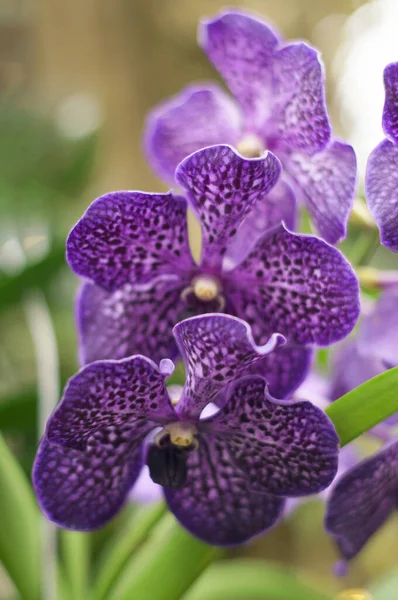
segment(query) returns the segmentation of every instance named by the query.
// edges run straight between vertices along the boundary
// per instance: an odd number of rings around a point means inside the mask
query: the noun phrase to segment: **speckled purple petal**
[[[161,363],[161,370],[149,359],[139,355],[118,361],[98,361],[86,366],[76,375],[70,379],[65,389],[62,400],[48,421],[46,433],[51,443],[84,451],[90,437],[94,435],[108,435],[110,439],[118,437],[120,431],[129,430],[136,432],[164,423],[176,418],[165,387],[165,379],[173,370],[173,363],[167,359]]]
[[[149,114],[144,135],[144,143],[148,161],[158,176],[173,184],[176,167],[181,161],[193,152],[210,145],[219,144],[228,144],[235,145],[241,133],[241,115],[237,106],[218,85],[191,85],[186,88],[178,95],[158,106]]]
[[[333,480],[337,471],[338,461],[338,438],[333,425],[325,413],[310,402],[290,401],[278,401],[269,396],[264,377],[248,376],[240,379],[230,390],[230,397],[218,413],[203,423],[202,427],[225,439],[231,454],[247,476],[249,486],[253,489],[277,495],[296,497],[317,493],[329,486]]]
[[[284,222],[288,229],[294,230],[296,226],[296,219],[297,215],[296,200],[292,189],[286,182],[279,180],[275,186],[265,198],[255,204],[250,212],[243,222],[228,248],[226,260],[231,261],[233,265],[238,263],[247,256],[251,248],[260,237],[269,229]]]
[[[367,165],[365,181],[365,194],[368,205],[379,228],[381,243],[393,251],[398,253],[398,146],[389,140],[385,139],[373,150],[369,157]]]
[[[187,319],[174,327],[174,334],[185,364],[186,378],[183,395],[176,408],[177,412],[186,418],[194,418],[199,416],[205,406],[212,401],[221,389],[240,375],[249,366],[271,352],[285,340],[278,334],[272,334],[266,344],[262,346],[256,346],[253,340],[250,327],[244,321],[228,315],[220,314],[209,314]]]
[[[331,129],[328,117],[325,100],[325,79],[323,67],[319,54],[315,49],[302,42],[287,45],[278,51],[275,55],[273,63],[274,89],[274,107],[271,115],[265,126],[264,133],[268,139],[272,141],[271,148],[278,148],[287,152],[302,152],[311,155],[325,148],[330,139]]]
[[[279,41],[273,30],[262,21],[245,13],[223,11],[214,19],[202,22],[199,29],[199,42],[209,59],[226,81],[230,89],[242,107],[245,117],[246,126],[249,130],[259,128],[270,114],[272,104],[273,82],[273,75],[272,70],[273,56]]]
[[[269,193],[278,180],[281,168],[278,160],[272,153],[266,153],[259,159],[245,159],[229,146],[221,145],[206,148],[195,153],[185,159],[179,166],[176,172],[176,180],[187,192],[187,196],[201,223],[203,236],[202,266],[216,268],[220,266],[229,244],[244,218],[255,204]]]
[[[358,351],[364,356],[372,357],[383,362],[385,367],[398,365],[398,287],[396,287],[384,292],[379,298],[372,312],[363,318],[357,336],[357,341]]]
[[[354,272],[344,256],[336,249],[316,237],[291,233],[281,226],[267,234],[259,241],[244,261],[230,273],[224,283],[225,293],[236,308],[236,314],[252,326],[254,339],[259,343],[273,331],[281,332],[290,343],[305,344],[329,345],[345,337],[353,329],[359,314],[359,295],[358,282]]]
[[[199,436],[199,450],[191,454],[188,460],[188,476],[186,485],[180,490],[165,489],[165,496],[170,509],[185,528],[197,537],[212,545],[221,546],[242,544],[254,536],[273,526],[283,512],[284,500],[267,494],[248,493],[247,480],[244,473],[235,464],[230,454],[226,440],[217,439],[210,435]]]
[[[345,238],[347,233],[347,224],[354,200],[356,184],[357,169],[355,152],[349,145],[334,141],[324,150],[311,157],[298,153],[291,154],[284,162],[286,169],[294,180],[307,207],[313,222],[321,237],[330,243],[334,244]]]
[[[165,357],[173,360],[177,357],[178,351],[171,329],[183,317],[186,306],[180,297],[184,284],[180,278],[171,276],[162,276],[152,283],[139,286],[126,285],[114,292],[109,292],[90,282],[85,283],[77,299],[77,318],[80,337],[80,359],[83,364],[102,359],[120,359],[138,353],[149,357],[157,363]]]
[[[47,517],[61,527],[77,530],[88,531],[101,527],[114,517],[127,499],[129,491],[134,484],[142,468],[141,440],[131,440],[127,430],[124,435],[113,439],[110,435],[96,440],[92,438],[85,452],[53,445],[44,437],[41,441],[33,469],[33,484],[40,507]]]
[[[327,531],[335,538],[341,553],[346,560],[353,558],[363,547],[375,532],[381,527],[397,504],[398,474],[398,441],[396,441],[371,457],[362,461],[343,475],[335,487],[328,502],[325,523]]]
[[[193,266],[188,242],[186,222],[186,203],[184,199],[170,193],[160,194],[122,191],[107,194],[94,201],[70,233],[67,242],[67,260],[76,274],[92,280],[109,291],[115,291],[127,283],[144,283],[150,281],[163,274],[183,274]]]
[[[383,129],[386,135],[398,145],[398,63],[396,62],[385,66],[384,73],[385,101],[382,120]]]
[[[266,379],[269,391],[272,396],[277,399],[290,398],[295,391],[306,379],[313,357],[313,352],[311,349],[299,346],[291,346],[285,345],[274,349],[275,350],[254,364],[248,367],[242,374],[245,375],[260,375]],[[232,383],[219,393],[216,401],[219,406],[223,405],[229,394],[229,388],[235,384]],[[304,394],[302,398],[308,398]]]

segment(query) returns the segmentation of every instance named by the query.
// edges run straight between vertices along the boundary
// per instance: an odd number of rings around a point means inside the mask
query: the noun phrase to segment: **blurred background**
[[[209,81],[217,77],[195,42],[198,18],[212,15],[225,5],[217,0],[79,0],[34,2],[30,0],[0,0],[0,429],[25,471],[29,474],[43,418],[58,395],[57,368],[62,384],[77,369],[76,340],[73,318],[73,303],[77,282],[64,264],[64,246],[66,233],[96,196],[115,189],[164,190],[164,184],[154,177],[142,153],[141,136],[145,114],[154,105],[192,81]],[[253,0],[229,1],[228,5],[252,10],[275,24],[286,38],[306,39],[321,50],[326,65],[328,102],[336,134],[353,144],[358,154],[361,174],[369,151],[382,139],[381,114],[383,100],[382,71],[387,62],[398,60],[398,3],[394,0]],[[393,520],[377,535],[358,559],[344,583],[333,578],[331,570],[337,554],[322,529],[323,505],[315,501],[303,506],[269,534],[232,554],[275,560],[296,567],[302,576],[316,587],[336,594],[345,587],[366,587],[398,567],[397,523]],[[5,571],[0,569],[0,600],[18,598]],[[397,266],[386,252],[378,251],[374,263],[386,267]],[[37,399],[39,392],[45,403],[40,412]]]

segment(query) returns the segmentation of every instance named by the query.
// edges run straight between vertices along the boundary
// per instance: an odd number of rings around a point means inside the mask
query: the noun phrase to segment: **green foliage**
[[[358,387],[352,390],[334,402],[327,408],[326,412],[334,424],[340,439],[341,446],[345,445],[388,418],[398,412],[398,367],[395,367],[367,381]]]
[[[23,600],[40,600],[40,551],[39,514],[32,490],[21,468],[2,437],[0,437],[0,513],[1,517],[0,536],[0,559],[19,591]]]
[[[210,562],[221,555],[221,550],[208,545],[193,537],[180,526],[176,524],[175,519],[171,514],[167,514],[160,523],[155,526],[146,542],[140,548],[140,552],[132,557],[125,566],[120,578],[113,587],[109,600],[128,600],[146,598],[153,600],[179,600],[204,570]]]
[[[231,560],[211,565],[202,576],[183,597],[183,600],[296,600],[331,600],[331,596],[314,590],[298,578],[291,570],[275,564],[257,560]]]

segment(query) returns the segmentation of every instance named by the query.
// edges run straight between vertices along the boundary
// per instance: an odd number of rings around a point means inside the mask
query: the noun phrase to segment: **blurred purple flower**
[[[33,479],[38,500],[47,517],[62,527],[80,530],[91,530],[102,526],[120,510],[146,461],[153,480],[163,486],[166,502],[183,526],[199,538],[216,545],[239,544],[273,525],[283,510],[285,496],[301,496],[319,492],[330,484],[337,470],[338,439],[332,424],[325,414],[309,402],[277,401],[268,395],[265,379],[258,376],[239,377],[248,366],[273,350],[284,338],[274,333],[264,346],[255,346],[249,326],[233,316],[210,314],[185,320],[175,327],[174,334],[184,360],[187,376],[181,399],[174,408],[166,391],[165,379],[173,371],[173,363],[167,359],[161,361],[159,368],[149,359],[138,355],[119,361],[101,361],[88,365],[69,381],[61,403],[50,418],[35,461]],[[199,419],[203,408],[215,399],[222,388],[234,381],[226,404],[212,417]],[[156,428],[160,429],[144,450],[147,437]]]
[[[303,42],[283,44],[279,36],[262,21],[245,13],[226,11],[200,25],[199,42],[211,61],[224,79],[233,95],[234,101],[217,85],[190,86],[177,96],[159,106],[150,114],[145,131],[145,146],[148,160],[158,175],[170,182],[174,182],[174,171],[179,162],[192,152],[209,145],[225,143],[235,146],[241,154],[251,157],[261,156],[265,149],[273,151],[283,163],[285,177],[246,220],[245,229],[251,231],[252,237],[263,233],[265,229],[284,220],[289,229],[295,226],[295,194],[304,201],[320,236],[334,244],[345,237],[348,217],[352,207],[356,183],[356,158],[352,147],[331,139],[331,130],[325,103],[325,79],[323,67],[317,51]]]
[[[287,338],[288,344],[256,366],[256,373],[267,373],[271,394],[282,399],[298,386],[306,375],[311,358],[311,345],[329,345],[346,336],[354,326],[359,313],[358,282],[350,265],[339,251],[316,237],[291,233],[281,224],[268,231],[252,246],[241,263],[228,268],[226,253],[245,215],[276,183],[280,170],[278,159],[269,153],[258,159],[244,159],[228,146],[213,146],[194,153],[178,166],[176,178],[185,191],[186,199],[171,193],[114,192],[97,199],[70,233],[67,244],[67,259],[74,272],[92,281],[85,284],[78,299],[78,320],[81,338],[81,356],[83,363],[105,358],[122,358],[138,352],[150,356],[157,362],[164,357],[177,358],[178,349],[171,333],[172,326],[184,317],[210,312],[225,312],[242,318],[252,326],[256,343],[263,344],[272,332],[278,331]],[[186,220],[187,201],[197,214],[202,228],[203,246],[199,265],[194,262],[189,249]]]
[[[385,101],[382,119],[382,124],[384,132],[387,137],[373,150],[368,159],[365,182],[365,193],[368,205],[375,219],[380,231],[381,243],[392,250],[398,253],[398,62],[387,65],[384,71]]]
[[[355,557],[371,537],[384,523],[393,511],[397,508],[398,496],[398,440],[388,444],[371,457],[363,460],[344,474],[333,488],[327,507],[325,522],[326,529],[335,539],[343,559],[337,566],[338,574],[344,574],[347,569],[347,561]]]
[[[336,399],[373,377],[398,364],[398,286],[392,286],[384,291],[371,309],[362,318],[356,336],[341,345],[335,353],[331,371],[331,385],[329,394],[332,401]],[[387,419],[386,424],[398,424],[398,414]]]

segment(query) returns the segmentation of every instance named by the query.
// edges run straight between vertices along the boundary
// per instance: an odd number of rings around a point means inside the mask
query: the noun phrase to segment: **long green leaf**
[[[61,536],[62,554],[64,565],[64,571],[68,586],[73,600],[85,600],[87,596],[88,581],[90,557],[90,537],[88,533],[84,533],[73,531],[61,530]]]
[[[40,540],[39,513],[30,487],[18,463],[2,437],[0,435],[0,514],[1,518],[0,533],[0,559],[16,586],[24,600],[39,600],[40,594]]]
[[[272,563],[258,560],[244,560],[240,559],[216,563],[210,566],[202,576],[183,597],[183,600],[296,600],[331,600],[331,596],[313,589],[298,579],[292,571]]]
[[[200,541],[192,536],[176,523],[174,517],[167,513],[160,523],[155,527],[147,541],[140,550],[126,565],[119,580],[113,588],[110,600],[135,600],[147,598],[151,600],[179,600],[210,562],[221,555],[221,551]]]
[[[131,557],[136,549],[148,536],[152,527],[155,525],[164,514],[165,510],[164,504],[157,502],[154,506],[137,508],[130,520],[123,528],[117,536],[112,537],[108,547],[105,550],[101,558],[98,568],[98,577],[94,584],[90,598],[92,600],[104,600],[109,592],[114,582],[120,574],[122,570]]]
[[[2,275],[0,278],[0,310],[4,310],[20,301],[29,289],[33,289],[46,286],[51,281],[54,276],[65,264],[65,249],[64,244],[53,247],[49,253],[39,262],[29,265],[18,274],[10,276]]]
[[[340,439],[340,445],[344,446],[379,423],[398,412],[398,367],[395,367],[369,380],[332,403],[325,411],[334,424]]]

